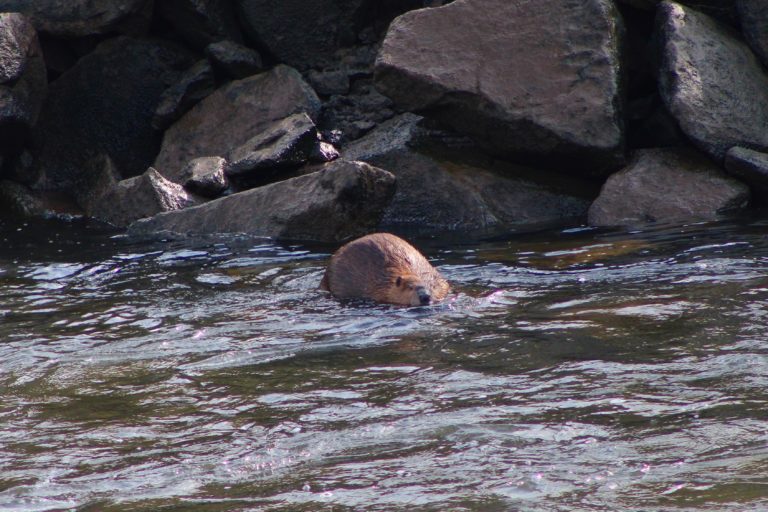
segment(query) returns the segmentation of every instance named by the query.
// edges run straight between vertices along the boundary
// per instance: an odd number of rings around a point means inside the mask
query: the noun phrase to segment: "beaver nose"
[[[424,287],[418,287],[417,290],[418,297],[421,305],[426,305],[430,304],[431,300],[431,296]]]

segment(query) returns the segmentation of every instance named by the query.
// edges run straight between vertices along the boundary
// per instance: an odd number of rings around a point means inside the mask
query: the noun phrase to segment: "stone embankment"
[[[455,231],[474,235],[587,223],[596,226],[709,219],[764,203],[768,197],[768,3],[762,0],[452,0],[281,0],[86,0],[0,0],[0,207],[14,215],[83,215],[135,232],[234,233],[336,243],[375,230],[433,233]]]

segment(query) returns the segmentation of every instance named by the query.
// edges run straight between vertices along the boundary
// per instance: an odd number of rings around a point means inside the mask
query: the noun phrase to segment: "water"
[[[254,239],[140,242],[79,224],[0,224],[0,511],[278,511],[355,510],[494,511],[651,510],[768,510],[768,221],[736,221],[616,231],[564,230],[478,243],[422,239],[419,244],[458,290],[448,302],[434,307],[410,309],[335,301],[317,290],[330,248],[277,245]]]

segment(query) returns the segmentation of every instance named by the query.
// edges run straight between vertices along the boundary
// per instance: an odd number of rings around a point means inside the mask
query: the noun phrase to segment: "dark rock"
[[[47,91],[47,79],[45,65],[35,30],[31,23],[22,15],[14,13],[1,13],[0,18],[0,155],[11,155],[20,153],[31,132],[32,127],[37,119]]]
[[[32,153],[35,158],[38,175],[37,188],[70,191],[82,173],[84,164],[93,157],[104,154],[112,159],[122,178],[140,174],[147,168],[156,154],[160,145],[160,134],[150,125],[161,94],[193,63],[187,53],[175,46],[155,41],[120,37],[102,43],[95,52],[81,59],[77,65],[50,84],[48,97],[34,131]]]
[[[40,197],[31,191],[28,187],[10,180],[0,180],[0,210],[8,212],[23,217],[43,217],[48,216],[48,211]]]
[[[691,7],[716,19],[727,22],[730,24],[736,24],[737,17],[737,3],[741,0],[681,0],[678,3]],[[645,10],[655,10],[663,0],[617,0],[621,3]]]
[[[152,216],[160,212],[170,211],[188,207],[197,203],[196,199],[188,193],[179,185],[169,181],[163,177],[154,168],[149,168],[144,174],[118,182],[93,203],[90,216],[118,227],[126,227],[132,222],[138,219]]]
[[[363,163],[338,160],[313,173],[227,196],[192,208],[162,214],[132,224],[128,231],[133,234],[149,234],[163,231],[204,234],[221,233],[242,233],[286,239],[327,242],[339,242],[365,234],[375,229],[387,204],[391,198],[395,187],[395,177],[390,173]]]
[[[302,70],[311,67],[320,67],[329,61],[335,50],[355,43],[355,35],[359,25],[357,18],[363,0],[282,0],[278,2],[271,0],[234,0],[240,13],[244,31],[278,61]]]
[[[227,40],[242,42],[242,37],[234,11],[229,0],[158,0],[155,5],[159,15],[170,23],[184,40],[193,47],[201,50],[210,44],[218,41]]]
[[[172,181],[179,181],[179,173],[187,162],[200,156],[222,156],[247,142],[250,138],[264,130],[274,122],[296,113],[304,112],[315,120],[320,110],[320,102],[313,90],[294,69],[280,65],[270,71],[231,83],[219,89],[198,104],[165,132],[161,149],[153,166]]]
[[[339,158],[341,153],[330,143],[323,141],[319,141],[314,147],[309,157],[311,162],[320,163],[330,162]]]
[[[238,79],[244,78],[257,73],[263,70],[262,60],[259,54],[254,50],[229,40],[209,44],[204,51],[214,67],[220,70],[231,78]]]
[[[462,147],[457,150],[440,143],[431,134],[428,141],[419,124],[421,117],[411,114],[405,114],[388,121],[343,151],[343,158],[364,161],[390,171],[397,177],[397,191],[382,220],[381,229],[420,231],[425,232],[454,230],[458,231],[499,230],[558,224],[585,215],[590,203],[597,192],[569,177],[553,177],[544,171],[534,170],[508,164],[496,164],[474,153],[471,148]]]
[[[335,95],[323,104],[323,110],[319,125],[324,133],[334,131],[339,134],[338,138],[334,143],[342,145],[359,138],[379,124],[395,116],[393,101],[379,93],[373,86],[370,80],[356,80],[349,94],[345,95]]]
[[[726,175],[704,155],[690,149],[670,148],[637,150],[626,168],[608,178],[598,198],[590,207],[588,219],[590,225],[599,226],[630,224],[641,222],[667,222],[715,219],[720,213],[745,207],[749,200],[749,190],[746,185]]]
[[[38,31],[58,36],[69,37],[78,37],[115,32],[136,35],[146,32],[149,26],[153,0],[126,0],[117,2],[112,0],[0,0],[0,12],[18,12],[28,16]]]
[[[184,185],[186,189],[194,193],[207,198],[215,198],[221,196],[229,186],[225,171],[227,166],[227,162],[224,158],[218,157],[201,157],[192,160],[185,166],[181,173]]]
[[[166,90],[161,96],[152,121],[152,126],[159,130],[163,130],[181,117],[200,101],[216,91],[216,82],[213,69],[209,61],[201,60],[188,69],[181,77],[178,82]]]
[[[761,60],[764,65],[768,67],[768,3],[764,0],[737,0],[738,12],[742,31],[746,39],[753,50]]]
[[[317,93],[321,95],[328,96],[336,94],[345,94],[349,92],[350,86],[350,81],[347,72],[343,70],[332,70],[322,71],[310,70],[307,74],[307,79]]]
[[[746,183],[764,199],[768,198],[768,154],[741,147],[733,147],[726,153],[725,162],[725,167],[728,173]]]
[[[305,113],[290,116],[274,123],[239,147],[232,150],[228,155],[229,165],[226,172],[228,178],[241,187],[249,187],[262,184],[281,172],[292,170],[306,163],[314,148],[318,143],[318,133],[312,121]]]
[[[120,180],[120,176],[113,162],[109,156],[102,154],[92,158],[84,164],[83,171],[80,176],[80,180],[73,189],[73,194],[77,203],[87,216],[92,217],[103,196],[114,189]]]
[[[768,131],[765,126],[768,115],[768,76],[748,47],[729,29],[701,13],[672,2],[665,2],[660,5],[657,18],[659,37],[662,43],[662,62],[659,79],[660,93],[670,113],[675,117],[684,133],[701,149],[721,162],[727,150],[734,146],[745,146],[768,149]]]
[[[377,87],[404,110],[422,112],[461,132],[471,135],[500,154],[556,165],[581,166],[583,171],[592,174],[604,174],[623,162],[623,133],[620,56],[622,27],[619,14],[610,0],[556,0],[548,2],[511,2],[507,0],[456,1],[440,8],[411,11],[397,18],[390,26],[377,60],[375,74]]]

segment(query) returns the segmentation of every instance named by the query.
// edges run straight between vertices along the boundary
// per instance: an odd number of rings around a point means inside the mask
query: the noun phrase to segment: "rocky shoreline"
[[[601,226],[714,219],[722,214],[764,204],[768,193],[768,4],[760,0],[546,0],[388,0],[227,0],[33,1],[0,0],[0,156],[2,160],[0,207],[12,216],[86,216],[143,235],[168,231],[199,234],[242,233],[286,239],[337,243],[371,231],[488,233],[582,224]]]

